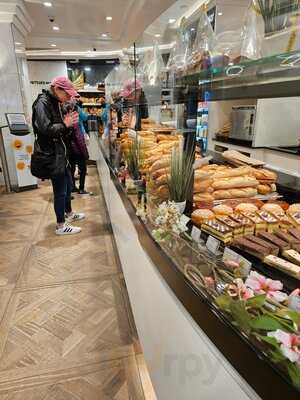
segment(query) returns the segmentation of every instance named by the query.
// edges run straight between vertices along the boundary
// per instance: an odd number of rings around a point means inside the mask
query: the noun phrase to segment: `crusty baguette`
[[[150,169],[150,174],[154,173],[157,169],[158,170],[162,168],[166,168],[166,167],[170,166],[170,157],[164,156],[162,157],[160,157],[160,159],[154,162]]]
[[[242,198],[253,197],[257,195],[257,191],[256,188],[241,188],[239,189],[217,190],[214,191],[213,195],[215,200],[226,199]]]
[[[205,179],[203,180],[195,180],[194,183],[194,193],[200,193],[207,192],[209,188],[211,192],[213,192],[213,188],[211,186],[212,180],[210,179]]]
[[[151,174],[151,178],[154,180],[158,179],[161,176],[169,173],[170,171],[170,167],[166,167],[155,171]]]
[[[247,175],[251,174],[252,168],[247,166],[243,167],[235,168],[226,169],[228,170],[218,171],[218,170],[215,172],[213,177],[214,179],[221,178],[237,177],[240,176]]]
[[[212,202],[214,199],[213,195],[208,193],[196,193],[198,194],[194,194],[193,199],[194,202]]]
[[[258,186],[259,182],[253,177],[249,176],[236,176],[238,177],[223,178],[214,180],[212,184],[212,187],[217,190],[228,189],[241,188],[254,187]]]

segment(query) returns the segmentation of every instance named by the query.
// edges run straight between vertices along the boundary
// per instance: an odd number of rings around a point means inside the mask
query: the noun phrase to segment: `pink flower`
[[[283,289],[283,285],[280,281],[276,281],[265,277],[262,275],[252,270],[246,280],[245,285],[253,290],[258,294],[262,294],[266,293],[268,298],[273,299],[280,303],[284,301],[288,298],[287,294],[281,291]]]
[[[241,299],[246,300],[250,298],[254,297],[254,293],[252,289],[247,288],[245,284],[243,283],[242,279],[239,278],[234,280],[235,285],[230,285],[229,288],[229,295],[233,297],[234,297],[238,296],[240,300]]]
[[[283,355],[292,362],[300,364],[300,336],[294,334],[288,333],[278,329],[277,331],[271,332],[268,333],[268,336],[276,339],[276,341],[280,343],[280,348]]]

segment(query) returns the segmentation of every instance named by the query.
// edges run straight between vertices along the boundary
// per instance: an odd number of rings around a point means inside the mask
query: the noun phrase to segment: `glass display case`
[[[238,336],[240,349],[251,359],[247,367],[241,367],[241,360],[210,332],[209,336],[261,397],[266,398],[267,388],[259,382],[254,370],[263,371],[265,378],[278,392],[290,398],[299,397],[300,381],[300,284],[300,185],[299,108],[300,104],[298,78],[300,47],[298,19],[300,8],[297,2],[280,2],[272,5],[268,2],[240,2],[239,8],[232,4],[213,2],[183,8],[180,0],[149,26],[132,48],[126,50],[120,64],[106,79],[106,94],[109,107],[107,125],[101,144],[115,184],[144,231],[142,237],[172,265],[175,273],[188,285],[194,304],[206,303],[208,312],[216,316],[225,332],[235,341]],[[161,272],[171,287],[174,279]],[[190,307],[185,294],[182,302]],[[203,320],[199,327],[206,329]]]

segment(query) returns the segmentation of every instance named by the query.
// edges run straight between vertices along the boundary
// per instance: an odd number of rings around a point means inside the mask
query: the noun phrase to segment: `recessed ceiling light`
[[[54,44],[51,44],[51,47],[56,47],[58,45]]]
[[[170,18],[168,22],[171,24],[172,24],[177,21],[176,20],[175,18]]]
[[[222,12],[218,12],[218,16],[222,16],[224,14]]]
[[[191,31],[195,31],[195,28],[191,28]]]
[[[160,36],[161,38],[161,34],[155,34],[155,37],[159,38]]]
[[[84,70],[87,71],[91,71],[91,67],[85,67]]]
[[[108,21],[112,21],[112,17],[111,16],[107,16],[106,19]]]
[[[61,29],[57,26],[53,26],[53,30],[58,31]]]
[[[52,3],[50,2],[45,2],[43,3],[45,7],[52,7]]]
[[[104,32],[101,36],[105,38],[109,36],[105,33]]]
[[[21,45],[23,43],[18,42],[15,42],[15,45]]]

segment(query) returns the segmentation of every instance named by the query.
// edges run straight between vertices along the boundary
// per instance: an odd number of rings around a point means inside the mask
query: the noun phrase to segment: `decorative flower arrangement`
[[[164,202],[159,205],[154,221],[154,225],[157,227],[152,232],[153,236],[157,242],[170,240],[173,234],[179,235],[187,231],[186,225],[182,223],[181,219],[181,215],[176,206],[174,202],[167,201],[169,202]]]
[[[280,369],[288,374],[294,385],[300,388],[300,337],[299,333],[300,323],[300,314],[290,309],[283,304],[288,302],[289,297],[286,293],[282,292],[283,286],[282,282],[270,279],[252,270],[244,282],[241,278],[233,279],[231,282],[226,284],[222,294],[215,298],[216,304],[226,313],[230,315],[233,324],[237,326],[258,344],[270,358]],[[289,296],[298,296],[299,292],[297,289]]]

